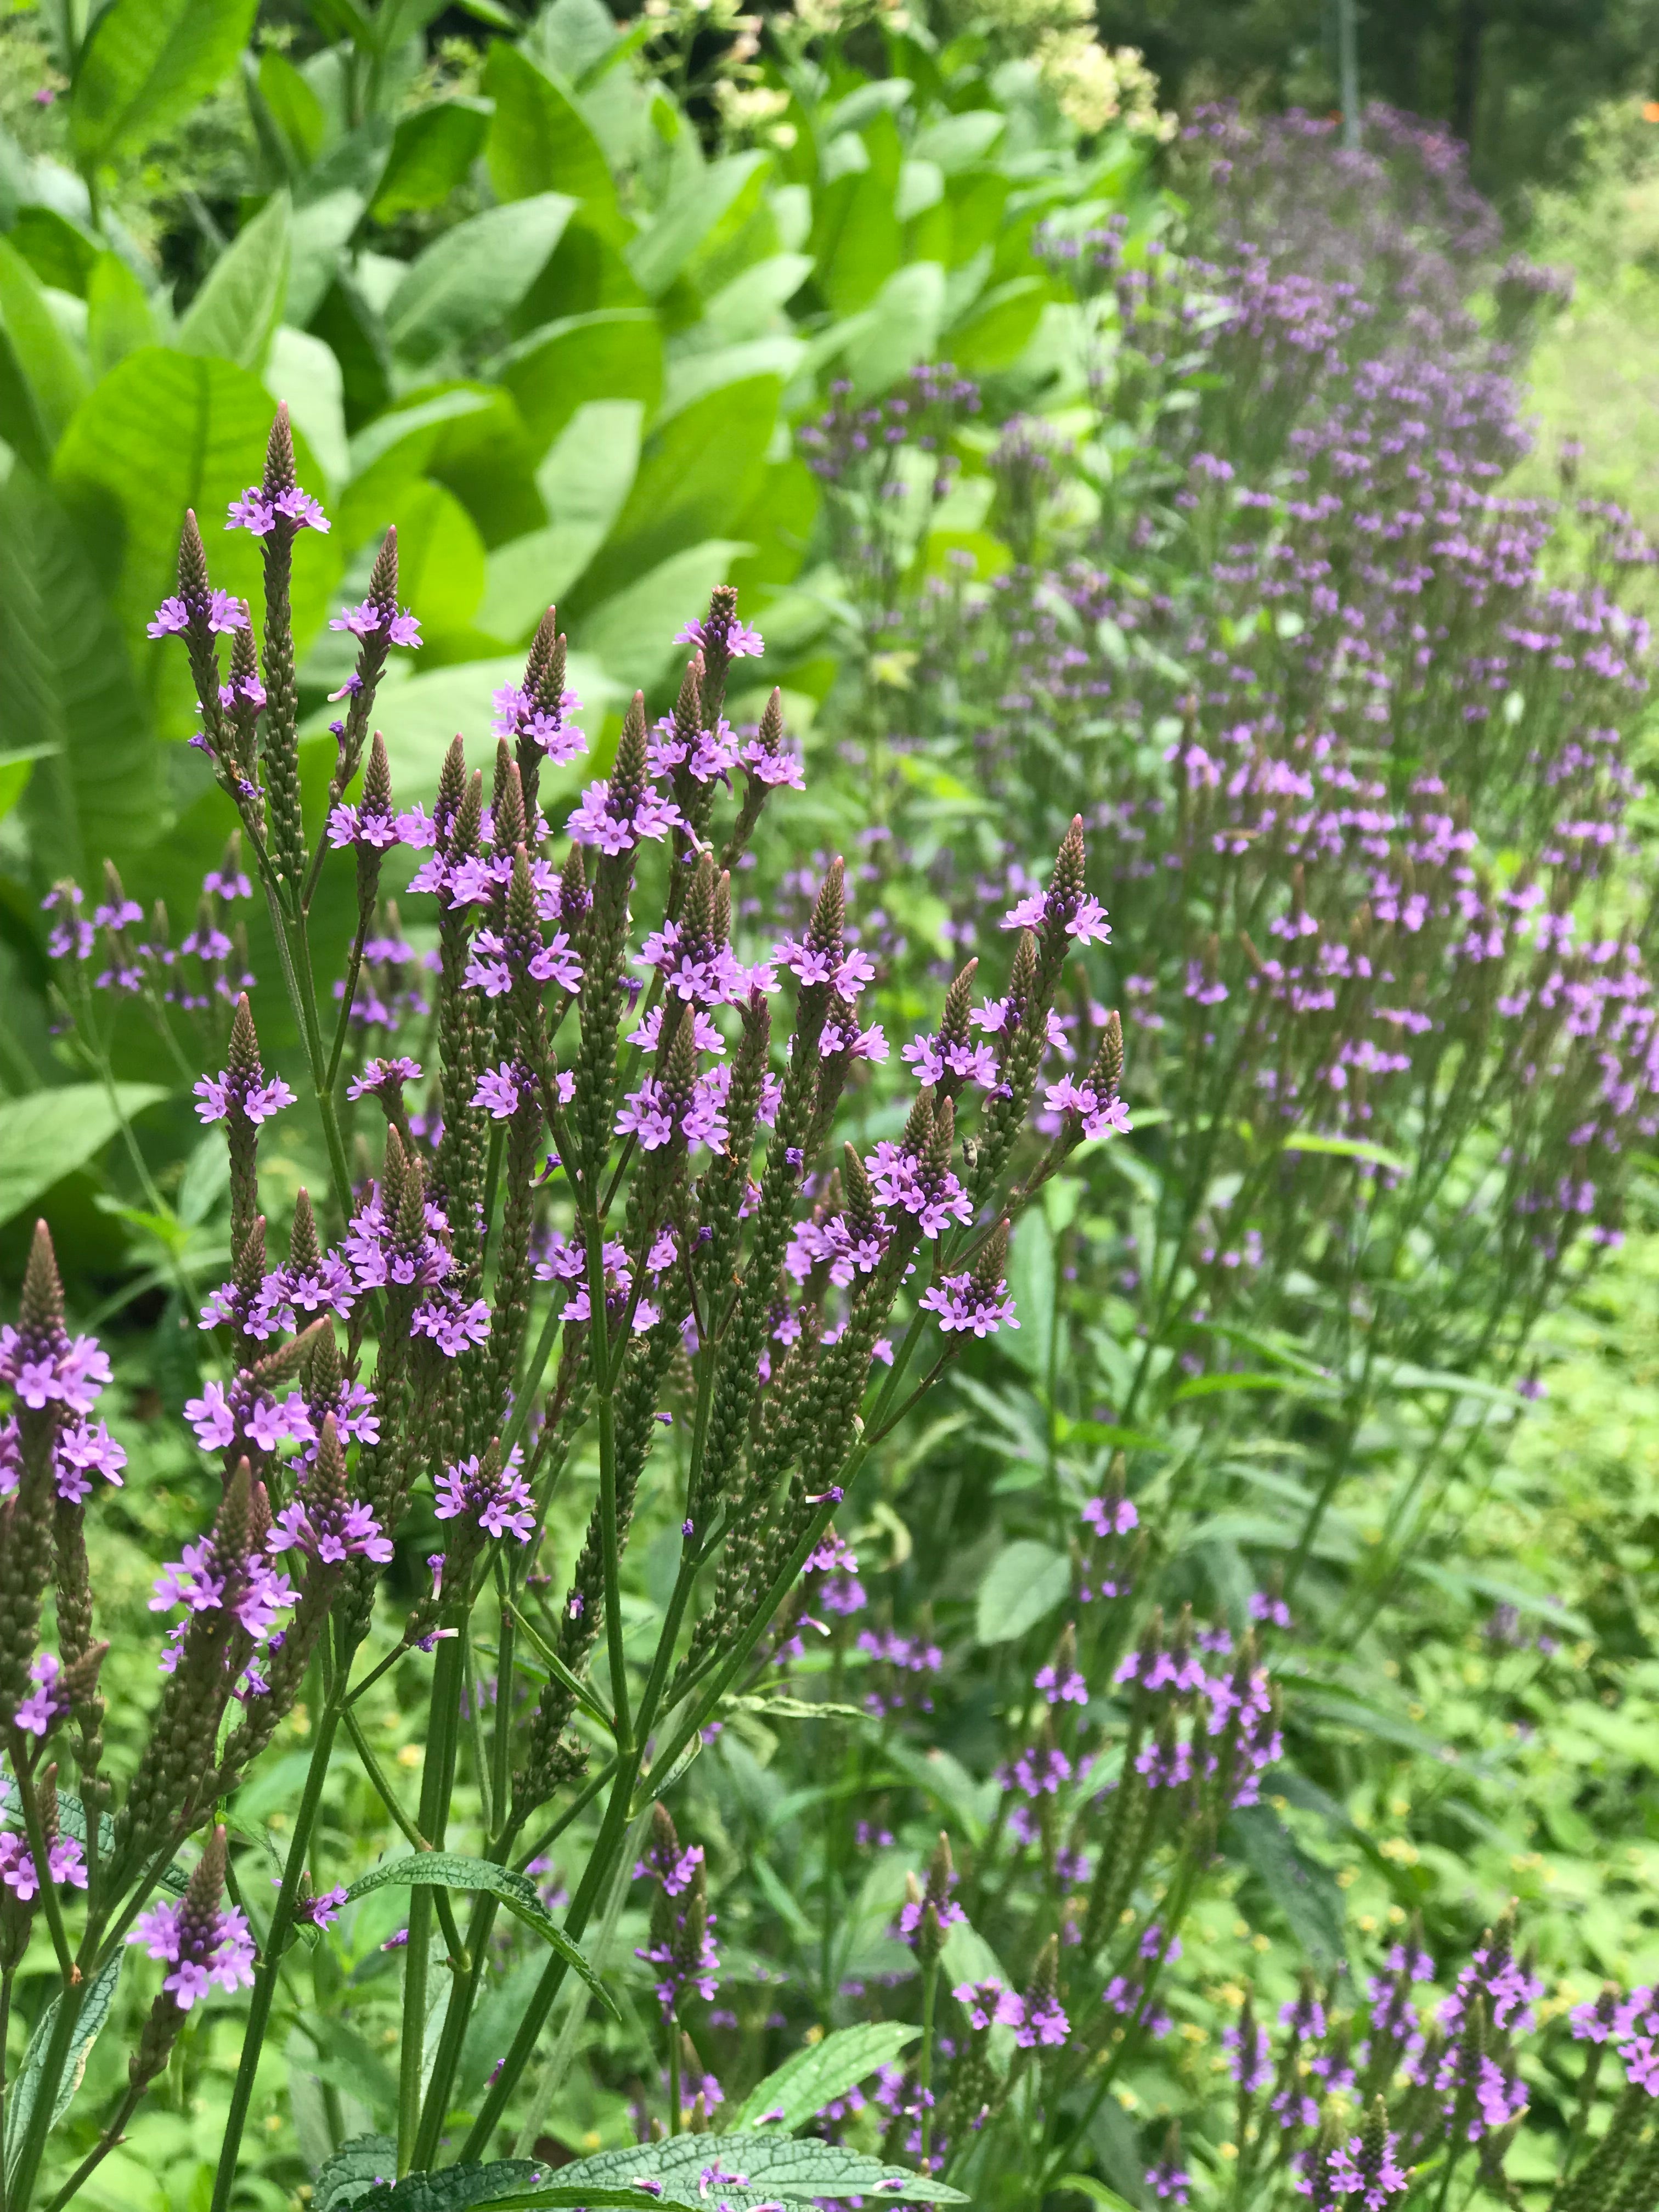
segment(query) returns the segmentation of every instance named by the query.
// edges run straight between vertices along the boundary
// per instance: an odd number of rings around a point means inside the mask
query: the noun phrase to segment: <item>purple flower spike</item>
[[[180,2011],[187,2011],[216,1984],[229,1991],[252,1986],[255,1949],[245,1915],[236,1908],[223,1909],[209,1917],[198,1929],[188,1924],[189,1903],[187,1899],[160,1905],[141,1917],[125,1940],[143,1943],[150,1957],[166,1962],[174,1970],[164,1978],[163,1986]]]
[[[492,1476],[477,1455],[447,1468],[440,1480],[435,1516],[441,1520],[463,1517],[474,1521],[490,1537],[499,1538],[510,1534],[519,1543],[527,1543],[535,1528],[534,1501],[519,1471],[521,1455],[515,1446],[506,1468]]]

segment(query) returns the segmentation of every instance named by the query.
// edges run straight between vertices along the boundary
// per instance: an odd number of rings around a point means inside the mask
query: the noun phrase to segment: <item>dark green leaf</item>
[[[123,151],[153,143],[228,74],[250,36],[258,0],[114,0],[96,19],[76,71],[70,107],[70,137],[82,164],[105,162]]]
[[[1260,1804],[1234,1812],[1228,1828],[1239,1854],[1261,1881],[1271,1900],[1282,1914],[1313,1966],[1323,1975],[1336,1970],[1345,1960],[1345,1929],[1341,1893],[1329,1869],[1304,1851],[1272,1808]]]
[[[386,1862],[355,1882],[348,1892],[348,1902],[389,1886],[429,1887],[488,1893],[497,1897],[510,1912],[540,1936],[577,1973],[613,2014],[618,2016],[617,2006],[575,1944],[569,1940],[544,1905],[533,1883],[526,1876],[481,1858],[431,1851]]]
[[[85,1991],[70,2046],[69,2056],[55,2094],[49,2128],[57,2126],[82,2081],[91,2046],[108,2016],[125,1953],[124,1945],[106,1961]],[[39,2093],[46,2051],[62,2000],[60,1996],[47,2008],[29,2041],[18,2075],[9,2092],[5,2112],[6,2168],[9,2173],[23,2140]]]
[[[744,2131],[767,2124],[791,2132],[890,2060],[920,2033],[917,2027],[903,2022],[874,2022],[832,2032],[817,2043],[797,2052],[754,2088],[734,2119],[737,2130]]]

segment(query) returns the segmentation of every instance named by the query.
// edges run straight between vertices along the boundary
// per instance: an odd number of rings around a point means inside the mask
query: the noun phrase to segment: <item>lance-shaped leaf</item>
[[[789,2133],[891,2059],[921,2033],[915,2026],[902,2022],[874,2022],[833,2032],[818,2043],[797,2052],[753,2089],[735,2118],[740,2131],[768,2125]]]
[[[57,2086],[49,2127],[57,2125],[81,2084],[92,2045],[107,2019],[125,1952],[125,1947],[118,1949],[94,1978],[82,1998],[66,2063]],[[5,2161],[9,2175],[26,2135],[40,2091],[46,2051],[54,2030],[61,1996],[46,2008],[30,2040],[6,2106]]]
[[[510,1912],[532,1929],[572,1966],[615,2016],[619,2017],[618,2008],[580,1952],[548,1912],[530,1878],[481,1858],[441,1852],[420,1852],[384,1863],[352,1885],[347,1894],[348,1903],[386,1887],[434,1887],[489,1893],[497,1897]]]
[[[112,159],[124,150],[155,142],[231,70],[252,30],[257,0],[115,0],[98,16],[78,62],[70,106],[70,136],[76,155],[83,166]]]

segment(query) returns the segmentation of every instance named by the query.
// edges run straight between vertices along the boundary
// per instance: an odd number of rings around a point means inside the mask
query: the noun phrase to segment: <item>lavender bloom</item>
[[[162,1984],[179,2011],[186,2012],[216,1984],[229,1991],[252,1986],[255,1949],[245,1915],[236,1908],[222,1909],[199,1926],[193,1926],[187,1898],[156,1905],[139,1918],[125,1941],[143,1943],[150,1957],[167,1963],[173,1969]]]
[[[304,526],[326,535],[331,526],[316,499],[298,487],[280,494],[275,500],[268,500],[260,486],[252,486],[229,504],[226,529],[246,528],[257,537],[269,536],[281,520],[296,530]]]
[[[348,1898],[348,1893],[344,1886],[337,1886],[327,1891],[301,1897],[295,1906],[295,1916],[297,1920],[321,1929],[335,1924]],[[280,1877],[272,1877],[272,1887],[281,1887]]]
[[[222,1071],[220,1076],[199,1078],[192,1087],[199,1102],[196,1109],[201,1121],[207,1125],[240,1115],[256,1127],[280,1110],[295,1103],[295,1094],[282,1077],[264,1078],[262,1068],[257,1068],[246,1079],[231,1071]]]
[[[720,626],[717,617],[691,619],[676,635],[673,643],[694,646],[712,659],[716,653],[726,659],[762,656],[765,648],[760,632],[736,619],[734,612],[730,621]]]
[[[988,2031],[992,2026],[1006,2021],[1010,2005],[1023,2016],[1023,2008],[1018,1996],[1004,1988],[999,1981],[992,1978],[978,1983],[963,1983],[953,1988],[952,1995],[965,2009],[971,2027],[981,2032]]]
[[[205,627],[212,633],[225,635],[249,629],[249,616],[246,604],[222,590],[213,589],[201,611]],[[163,600],[154,619],[147,625],[148,634],[153,639],[185,633],[190,627],[193,611],[182,596],[172,595]]]
[[[936,1312],[942,1333],[970,1332],[977,1338],[982,1339],[1005,1327],[1016,1329],[1020,1326],[1005,1280],[1000,1279],[994,1289],[975,1283],[973,1274],[966,1272],[942,1278],[940,1283],[925,1291],[919,1303],[922,1309]]]
[[[1081,1119],[1084,1136],[1091,1139],[1115,1133],[1131,1133],[1132,1128],[1127,1103],[1116,1095],[1103,1098],[1091,1084],[1079,1085],[1067,1076],[1045,1089],[1045,1106],[1051,1114],[1077,1114]]]
[[[1139,1515],[1133,1502],[1123,1497],[1102,1496],[1085,1501],[1080,1517],[1103,1539],[1112,1534],[1127,1534],[1138,1525]]]
[[[57,1657],[46,1652],[38,1654],[29,1667],[29,1676],[35,1687],[19,1702],[15,1717],[16,1726],[38,1738],[44,1738],[56,1723],[71,1710],[72,1702],[61,1686],[62,1669]]]
[[[40,1892],[40,1883],[34,1859],[26,1843],[18,1835],[0,1832],[0,1881],[19,1904],[29,1904]],[[82,1846],[76,1838],[61,1836],[49,1840],[47,1850],[48,1879],[55,1885],[87,1889],[88,1874]]]
[[[15,1326],[0,1324],[0,1382],[10,1385],[22,1406],[38,1411],[51,1404],[59,1405],[68,1413],[88,1415],[110,1378],[109,1360],[94,1339],[83,1335],[70,1340],[59,1324],[52,1341],[45,1341],[40,1332],[31,1331],[27,1339]]]
[[[1144,2178],[1146,2185],[1161,2200],[1171,2197],[1177,2205],[1184,2206],[1188,2203],[1191,2184],[1191,2175],[1176,2162],[1161,2160],[1146,2171]]]
[[[1387,2130],[1379,2144],[1370,2146],[1363,2136],[1356,2135],[1329,2160],[1326,2179],[1337,2197],[1360,2197],[1364,2212],[1382,2212],[1390,2197],[1408,2189],[1412,2175],[1397,2163],[1395,2154],[1400,2140],[1394,2131]]]
[[[1034,1680],[1034,1687],[1043,1692],[1050,1706],[1064,1701],[1086,1705],[1089,1693],[1084,1676],[1074,1668],[1061,1676],[1055,1665],[1051,1662],[1039,1669]]]
[[[1267,2028],[1252,2022],[1247,2037],[1243,2026],[1229,2027],[1222,2031],[1222,2047],[1228,2054],[1228,2073],[1243,2094],[1251,2094],[1267,2086],[1273,2076],[1270,2039]]]
[[[423,1072],[419,1063],[404,1055],[372,1059],[365,1063],[361,1072],[347,1084],[347,1097],[355,1101],[367,1096],[398,1097],[404,1084],[421,1081]]]
[[[368,598],[356,606],[348,608],[329,620],[329,629],[337,632],[347,632],[363,639],[386,629],[390,645],[418,649],[422,643],[418,619],[407,611],[392,611]]]
[[[308,1497],[304,1487],[276,1516],[267,1540],[267,1548],[274,1556],[295,1547],[322,1565],[339,1565],[351,1556],[361,1556],[384,1565],[393,1558],[393,1546],[368,1504],[348,1499],[323,1504]]]
[[[936,1239],[951,1219],[966,1224],[973,1219],[973,1205],[954,1174],[947,1169],[939,1170],[899,1144],[883,1139],[865,1163],[878,1204],[898,1207],[915,1215],[924,1237]]]
[[[439,1495],[434,1511],[441,1521],[465,1516],[490,1536],[497,1539],[509,1534],[520,1543],[527,1542],[535,1528],[533,1500],[519,1471],[521,1455],[515,1446],[505,1468],[493,1474],[476,1455],[447,1468],[439,1481]]]
[[[662,840],[674,829],[684,827],[678,808],[647,784],[632,797],[614,792],[611,784],[602,781],[589,786],[567,822],[568,833],[574,842],[612,857],[634,848],[641,839]]]
[[[580,726],[565,719],[580,709],[582,702],[572,690],[563,690],[556,708],[550,712],[538,707],[522,688],[509,684],[494,692],[495,717],[491,733],[498,738],[527,741],[538,748],[550,765],[563,765],[586,750],[586,738]]]

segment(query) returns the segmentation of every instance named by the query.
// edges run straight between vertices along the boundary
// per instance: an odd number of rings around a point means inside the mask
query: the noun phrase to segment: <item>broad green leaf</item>
[[[260,56],[254,84],[274,126],[286,143],[291,166],[295,171],[309,167],[317,159],[326,133],[327,116],[322,103],[304,75],[274,46],[267,46]]]
[[[46,743],[0,752],[0,819],[3,819],[15,809],[25,793],[35,764],[39,760],[55,757],[58,748]]]
[[[921,2031],[903,2022],[875,2022],[836,2031],[797,2052],[756,2087],[735,2118],[734,2125],[739,2132],[769,2124],[791,2132],[898,2054]]]
[[[994,109],[977,109],[947,116],[917,133],[911,149],[915,158],[931,161],[948,174],[986,157],[1007,125],[1007,116]]]
[[[1346,1954],[1342,1895],[1330,1869],[1303,1850],[1272,1808],[1260,1804],[1234,1812],[1228,1828],[1241,1853],[1289,1924],[1313,1967],[1323,1977],[1340,1968]]]
[[[580,83],[615,51],[618,44],[617,22],[601,0],[551,0],[538,15],[523,43],[535,61],[572,83]]]
[[[55,2091],[49,2130],[60,2121],[82,2081],[91,2046],[108,2017],[126,1951],[124,1945],[106,1962],[84,1992],[70,2046],[69,2057]],[[9,2174],[15,2161],[38,2098],[46,2053],[62,2000],[60,1996],[48,2006],[29,2041],[15,2084],[11,2087],[5,2111],[5,2159]]]
[[[130,354],[155,341],[157,331],[149,298],[135,273],[117,253],[107,252],[99,254],[88,276],[88,346],[90,371],[94,380],[106,374]]]
[[[485,582],[485,548],[465,508],[447,488],[429,479],[417,479],[399,498],[390,518],[397,525],[399,593],[407,605],[417,611],[427,632],[434,637],[467,628],[477,610]]]
[[[1015,1640],[1054,1610],[1069,1595],[1072,1570],[1066,1555],[1039,1541],[1022,1539],[1006,1547],[993,1563],[981,1583],[976,1601],[976,1639],[986,1645]]]
[[[895,1735],[884,1747],[883,1756],[944,1808],[972,1844],[982,1841],[994,1815],[1000,1787],[993,1781],[980,1784],[951,1753],[935,1745],[924,1751]]]
[[[980,376],[1008,368],[1023,352],[1037,329],[1048,297],[1048,288],[1039,277],[1020,277],[997,287],[981,296],[967,316],[951,326],[945,341],[951,358],[962,368]]]
[[[577,605],[585,609],[609,599],[673,555],[726,533],[732,516],[741,512],[764,473],[781,386],[777,377],[759,377],[719,387],[660,423],[649,434],[632,489],[611,538],[584,578]]]
[[[395,350],[413,365],[428,365],[504,321],[535,280],[556,246],[575,202],[564,195],[550,192],[490,209],[442,234],[409,268],[386,305],[386,325]]]
[[[538,453],[544,453],[581,407],[591,401],[638,400],[647,420],[655,413],[664,384],[662,339],[658,319],[650,310],[623,308],[565,318],[544,327],[515,346],[500,366],[499,380],[515,402]]]
[[[733,344],[680,354],[670,360],[665,380],[663,413],[665,418],[694,404],[711,391],[762,375],[774,375],[786,386],[801,366],[808,349],[804,341],[790,333],[779,331]]]
[[[351,1885],[347,1896],[349,1902],[386,1887],[434,1887],[493,1893],[514,1916],[531,1928],[573,1968],[612,2014],[620,2018],[616,2005],[576,1945],[568,1939],[541,1901],[534,1883],[528,1877],[480,1858],[444,1852],[419,1852],[381,1864]]]
[[[79,537],[58,503],[40,480],[19,465],[0,492],[0,725],[12,750],[37,753],[37,764],[20,805],[42,879],[66,872],[88,881],[106,855],[123,865],[155,842],[165,826],[164,768],[121,635]]]
[[[726,342],[736,343],[766,333],[776,325],[787,305],[812,273],[812,260],[804,253],[786,252],[771,255],[748,266],[706,301],[705,322]]]
[[[387,222],[403,213],[439,206],[464,179],[483,147],[490,112],[483,102],[459,97],[416,110],[399,119],[370,212],[377,222]]]
[[[591,218],[597,209],[601,221],[616,216],[617,192],[608,162],[587,122],[568,93],[521,50],[501,41],[492,44],[484,70],[483,88],[495,104],[484,152],[491,182],[500,199],[510,202],[551,191],[587,204]]]
[[[179,325],[177,342],[188,353],[218,356],[256,370],[262,368],[272,334],[282,317],[287,293],[290,252],[290,208],[286,191],[274,193],[253,221],[246,225],[216,263]]]
[[[30,204],[21,208],[9,228],[10,243],[46,286],[84,297],[90,274],[100,252],[100,244],[67,209]]]
[[[556,2191],[516,2190],[497,2200],[502,2209],[599,2201],[581,2193],[596,2186],[627,2187],[646,2180],[659,2186],[647,2192],[659,2205],[689,2206],[708,2212],[718,2173],[718,2201],[736,2212],[757,2212],[768,2202],[809,2203],[818,2197],[863,2194],[912,2203],[961,2203],[969,2200],[945,2184],[861,2153],[811,2139],[751,2133],[688,2136],[597,2154],[559,2170]]]
[[[710,162],[690,189],[672,196],[651,226],[631,242],[625,255],[635,276],[651,298],[661,296],[738,201],[739,195],[769,164],[769,155],[751,151]]]
[[[54,460],[53,479],[88,547],[112,562],[112,603],[133,653],[143,653],[142,681],[166,702],[158,716],[163,735],[185,737],[194,728],[193,692],[182,654],[148,643],[144,627],[163,597],[174,589],[179,531],[185,508],[195,509],[210,549],[215,582],[258,604],[263,566],[258,546],[248,533],[223,528],[228,504],[260,475],[274,407],[258,377],[231,362],[151,346],[130,356],[94,388],[68,425]],[[295,549],[294,609],[296,644],[302,653],[325,617],[343,556],[336,538],[303,531]],[[301,433],[295,444],[301,481],[316,489],[319,481]]]
[[[583,617],[580,632],[584,649],[594,654],[625,694],[647,688],[686,660],[686,648],[674,644],[675,635],[697,608],[706,606],[713,588],[727,579],[735,562],[750,550],[742,542],[710,538],[668,558]]]
[[[71,143],[82,166],[107,161],[120,153],[153,143],[218,84],[234,65],[252,31],[258,0],[113,0],[94,22],[76,70],[70,114]]]
[[[88,390],[85,370],[60,329],[35,273],[7,239],[0,236],[0,328],[21,380],[30,417],[25,437],[12,441],[27,446],[33,457],[51,454],[74,410]],[[13,425],[8,422],[5,434],[13,437]]]
[[[43,1090],[0,1102],[0,1222],[9,1221],[32,1204],[65,1176],[88,1164],[104,1149],[120,1126],[117,1109],[130,1120],[168,1095],[164,1088],[151,1084],[127,1083],[117,1086],[115,1104],[100,1084],[83,1084]]]
[[[817,198],[813,228],[807,247],[817,264],[815,283],[838,316],[848,316],[867,307],[902,263],[904,237],[894,209],[892,189],[873,167],[836,177]]]
[[[479,625],[489,635],[514,641],[526,638],[548,607],[564,597],[604,542],[634,481],[638,461],[641,408],[636,400],[602,400],[581,406],[536,474],[550,517],[548,527],[508,542],[491,551]],[[592,646],[584,624],[584,646]]]

